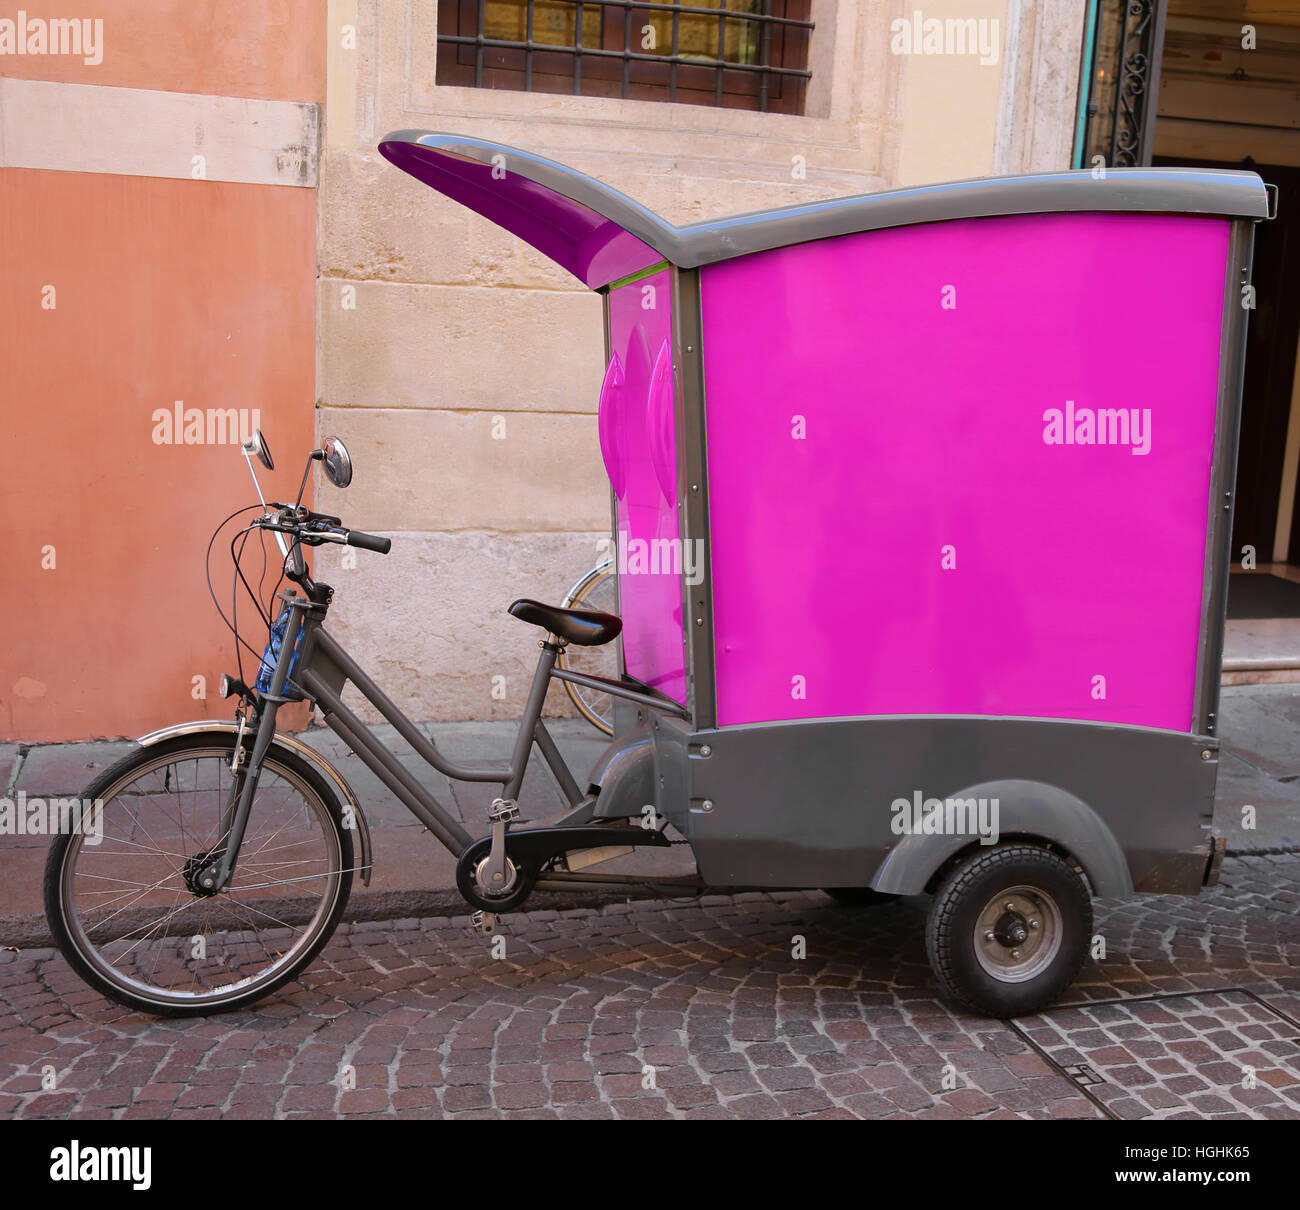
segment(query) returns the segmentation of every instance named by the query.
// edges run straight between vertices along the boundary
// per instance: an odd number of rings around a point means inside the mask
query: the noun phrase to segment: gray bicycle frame
[[[237,766],[234,786],[223,817],[222,834],[228,839],[218,867],[216,890],[226,885],[234,870],[264,758],[274,739],[278,710],[302,695],[285,693],[285,686],[298,687],[320,707],[324,721],[415,816],[457,858],[476,840],[421,784],[341,698],[342,687],[349,681],[426,763],[453,780],[501,784],[506,801],[518,799],[533,746],[535,742],[571,809],[586,798],[540,716],[552,677],[599,689],[645,708],[686,717],[685,708],[670,699],[622,683],[554,667],[562,647],[551,636],[538,644],[542,649],[508,765],[463,766],[448,760],[323,627],[333,590],[323,590],[324,604],[290,591],[282,595],[290,614],[268,692],[261,695],[256,735],[247,761]],[[295,576],[307,575],[299,544],[291,548]],[[291,686],[289,671],[297,647],[301,647]]]

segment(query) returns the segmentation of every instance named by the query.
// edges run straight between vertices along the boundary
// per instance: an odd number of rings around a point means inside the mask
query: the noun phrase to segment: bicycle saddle
[[[508,611],[511,615],[527,623],[539,626],[567,642],[583,646],[598,646],[609,642],[621,634],[622,620],[616,616],[599,612],[567,609],[546,605],[530,599],[515,600]]]

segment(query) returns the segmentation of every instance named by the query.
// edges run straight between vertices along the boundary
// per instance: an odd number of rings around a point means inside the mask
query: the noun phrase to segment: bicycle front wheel
[[[315,957],[332,933],[347,903],[353,871],[353,842],[336,796],[303,759],[272,746],[264,762],[234,875],[225,889],[214,895],[197,886],[193,873],[221,842],[221,820],[231,790],[234,737],[209,734],[175,739],[133,753],[102,774],[84,791],[85,812],[79,826],[56,836],[47,859],[44,886],[47,920],[61,952],[82,978],[105,996],[137,1010],[163,1016],[200,1015],[245,1006],[288,982]]]

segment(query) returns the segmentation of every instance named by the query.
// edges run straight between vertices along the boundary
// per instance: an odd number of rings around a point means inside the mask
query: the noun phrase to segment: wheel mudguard
[[[1108,826],[1087,803],[1057,787],[1030,780],[1012,779],[983,783],[953,792],[949,798],[998,800],[998,836],[1045,840],[1069,854],[1082,866],[1097,897],[1132,895],[1133,883],[1123,852]],[[920,894],[937,871],[958,852],[970,846],[970,835],[908,835],[892,848],[869,885],[881,893]]]

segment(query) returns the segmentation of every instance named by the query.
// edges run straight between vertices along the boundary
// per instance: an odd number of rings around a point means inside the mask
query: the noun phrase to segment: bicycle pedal
[[[507,800],[498,798],[494,800],[489,810],[488,817],[490,822],[513,822],[519,818],[520,812],[518,805],[514,800]]]
[[[473,913],[470,918],[470,930],[481,935],[490,936],[495,932],[499,924],[499,917],[494,913],[478,910]]]

